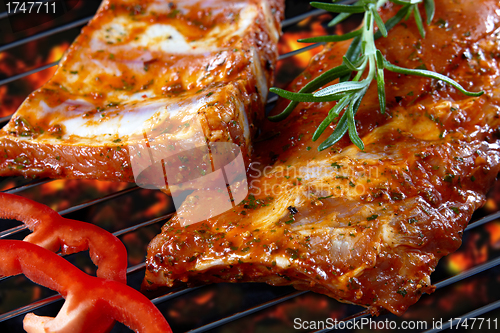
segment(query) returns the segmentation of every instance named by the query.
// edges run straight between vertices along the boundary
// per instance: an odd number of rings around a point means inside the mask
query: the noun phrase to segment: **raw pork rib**
[[[96,15],[69,49],[52,79],[28,97],[6,126],[0,132],[0,176],[17,175],[62,178],[87,178],[122,181],[134,181],[129,148],[152,139],[151,134],[168,136],[168,142],[173,145],[205,145],[209,142],[229,142],[239,146],[246,162],[252,149],[251,141],[255,128],[254,123],[263,117],[263,109],[273,75],[283,7],[283,0],[203,0],[181,1],[151,0],[145,1],[105,0]],[[160,150],[166,147],[150,147]]]
[[[436,0],[436,17],[427,30],[427,37],[422,40],[412,18],[392,29],[387,38],[378,41],[378,46],[390,62],[409,68],[423,66],[456,79],[467,89],[474,91],[484,90],[485,94],[478,98],[467,97],[440,82],[416,77],[386,73],[388,110],[380,114],[376,85],[371,87],[357,114],[358,130],[367,150],[361,151],[345,137],[332,148],[318,153],[316,148],[332,131],[328,130],[316,143],[311,142],[311,135],[335,103],[301,103],[291,116],[281,123],[266,125],[267,135],[273,138],[255,145],[255,158],[248,178],[252,193],[236,208],[216,217],[184,228],[178,218],[173,218],[149,245],[146,276],[142,287],[149,289],[184,282],[189,284],[254,281],[278,285],[292,285],[297,288],[324,293],[341,301],[366,306],[374,315],[385,309],[400,315],[424,293],[434,291],[429,278],[439,259],[460,247],[462,233],[474,211],[484,203],[486,194],[499,170],[500,79],[499,58],[500,9],[498,0]],[[341,63],[348,44],[330,45],[313,59],[308,69],[290,87],[296,91],[320,73]],[[399,8],[388,3],[382,14],[386,19]],[[204,191],[197,191],[194,195],[203,204]],[[288,102],[282,101],[277,111],[282,110]]]

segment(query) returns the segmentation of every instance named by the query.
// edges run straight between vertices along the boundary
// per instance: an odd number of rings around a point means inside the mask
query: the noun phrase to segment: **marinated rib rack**
[[[275,318],[284,318],[276,328],[294,330],[294,318],[300,318],[301,322],[317,320],[327,320],[325,316],[304,313],[311,304],[307,300],[314,300],[316,304],[325,304],[330,310],[326,312],[319,309],[319,313],[348,321],[369,317],[358,307],[342,304],[323,296],[305,292],[300,292],[288,287],[273,287],[257,284],[229,285],[224,284],[177,290],[156,297],[152,300],[164,313],[175,331],[203,332],[213,330],[222,332],[234,330],[234,320],[239,328],[257,323],[269,322],[274,325]],[[482,295],[484,285],[498,282],[500,267],[500,255],[450,277],[441,265],[433,276],[438,292],[428,297],[424,297],[400,319],[390,315],[372,319],[377,321],[392,320],[426,320],[429,314],[424,313],[428,308],[429,299],[437,299],[436,303],[443,303],[450,291],[464,303],[470,302],[473,308],[465,309],[449,308],[443,316],[443,330],[456,323],[452,318],[479,317],[500,308],[500,296],[496,290],[487,289],[488,295]],[[125,189],[113,190],[104,195],[99,195],[82,203],[74,202],[71,207],[58,211],[63,215],[86,213],[91,218],[116,202],[140,200],[139,194],[154,195],[154,193],[134,186],[124,185]],[[32,303],[28,301],[26,305],[0,315],[0,327],[13,327],[17,323],[16,329],[22,331],[19,318],[28,311],[47,311],[48,305],[61,300],[60,296],[54,295]],[[487,225],[497,226],[496,220],[500,218],[500,211],[475,219],[467,228],[464,241],[465,245],[474,237],[478,238],[475,243],[481,244],[484,233],[476,232],[477,228]],[[159,226],[171,216],[169,212],[116,230],[114,235],[125,237],[150,226]],[[6,191],[12,193],[35,191],[41,192],[47,184],[60,182],[47,180],[36,180],[22,185],[18,185]],[[136,277],[141,275],[144,269],[144,262],[131,265],[128,270],[129,281],[134,287],[138,286]],[[11,237],[24,229],[23,227],[12,227],[0,233],[0,238]],[[498,185],[491,194],[491,204],[500,204],[495,201],[500,189]],[[432,321],[428,321],[427,328],[421,327],[413,331],[433,331]],[[284,22],[284,27],[298,21],[295,17]],[[468,293],[482,299],[478,306]],[[307,331],[328,331],[308,326]],[[194,313],[203,315],[198,321],[192,318]],[[237,294],[241,298],[235,300],[230,298],[231,294]],[[124,331],[124,327],[116,326],[114,332]],[[184,324],[191,321],[199,326],[194,327]],[[430,317],[439,320],[437,313],[431,313]],[[323,13],[313,10],[309,15],[318,15]],[[283,54],[280,59],[285,60],[291,54]],[[79,215],[71,215],[81,219],[90,220]],[[254,331],[256,327],[249,326],[248,331]],[[0,184],[11,180],[0,179]],[[270,104],[276,100],[271,97]],[[0,82],[4,84],[10,78]],[[177,320],[182,316],[186,320]],[[475,251],[482,252],[481,247]],[[208,308],[214,311],[203,311]],[[232,301],[237,304],[227,304]],[[490,236],[491,241],[495,240]]]

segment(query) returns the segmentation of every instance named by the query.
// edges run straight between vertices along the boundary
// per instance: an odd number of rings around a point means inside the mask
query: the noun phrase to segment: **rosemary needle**
[[[315,102],[338,101],[318,127],[313,135],[313,141],[317,140],[329,125],[340,116],[336,126],[332,134],[317,147],[319,151],[326,149],[335,144],[348,132],[351,141],[360,149],[364,151],[364,145],[356,130],[355,115],[372,81],[376,79],[379,104],[381,113],[385,113],[386,105],[384,70],[409,75],[415,75],[440,80],[451,85],[467,96],[481,96],[483,92],[471,92],[467,91],[455,81],[446,76],[427,70],[403,68],[390,63],[376,47],[375,40],[381,37],[387,37],[387,32],[404,19],[408,19],[412,14],[422,38],[425,38],[425,30],[418,6],[423,3],[426,15],[426,23],[430,24],[433,18],[435,9],[434,0],[360,0],[352,5],[333,4],[317,2],[311,2],[311,6],[339,14],[328,25],[334,25],[344,20],[354,13],[364,13],[363,26],[359,29],[343,35],[339,35],[315,37],[299,40],[301,42],[333,42],[353,39],[341,65],[327,71],[308,83],[297,93],[273,87],[270,91],[291,101],[282,113],[268,118],[272,121],[280,121],[286,118],[300,102]],[[402,7],[398,12],[384,23],[377,11],[380,6],[389,1]],[[338,78],[339,83],[319,89]],[[378,26],[378,32],[374,33],[374,25]]]

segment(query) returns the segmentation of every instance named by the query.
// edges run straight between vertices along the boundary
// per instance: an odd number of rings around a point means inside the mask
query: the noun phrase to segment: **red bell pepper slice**
[[[120,321],[136,332],[151,333],[157,333],[172,332],[163,315],[145,296],[136,290],[122,283],[88,275],[77,268],[61,257],[39,246],[22,241],[14,240],[0,240],[0,276],[10,276],[23,273],[28,278],[37,283],[59,292],[66,300],[62,308],[55,318],[47,317],[40,317],[29,313],[24,320],[24,328],[28,333],[41,332],[51,332],[55,333],[72,332],[76,333],[90,332],[99,333],[108,331],[113,320]]]
[[[6,193],[0,193],[0,218],[20,220],[33,232],[23,240],[35,244],[54,252],[61,250],[61,254],[71,254],[89,249],[89,253],[92,260],[97,267],[97,276],[104,278],[121,282],[126,284],[127,254],[126,248],[120,240],[110,233],[92,224],[64,218],[55,211],[44,205],[20,196]]]

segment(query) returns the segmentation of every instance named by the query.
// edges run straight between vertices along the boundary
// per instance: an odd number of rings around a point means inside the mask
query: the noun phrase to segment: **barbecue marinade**
[[[474,211],[484,203],[486,193],[499,171],[500,148],[498,144],[500,71],[498,66],[500,22],[498,1],[437,0],[435,19],[427,29],[427,37],[422,40],[413,21],[409,20],[391,29],[388,38],[378,40],[378,46],[389,61],[407,68],[424,67],[449,76],[471,91],[486,91],[482,97],[467,97],[440,82],[418,77],[386,73],[387,109],[384,115],[379,110],[376,85],[372,85],[356,116],[359,134],[367,149],[362,152],[345,137],[330,149],[317,153],[317,146],[323,139],[311,143],[311,135],[335,103],[303,103],[283,122],[264,125],[267,140],[255,144],[255,158],[249,174],[252,195],[234,209],[216,217],[184,228],[176,217],[168,222],[149,245],[146,272],[143,288],[148,289],[185,282],[191,285],[218,282],[264,282],[274,285],[288,285],[325,294],[344,302],[366,306],[374,315],[385,309],[400,315],[423,294],[434,291],[429,278],[439,259],[460,247],[462,232]],[[295,80],[290,89],[297,91],[319,73],[340,64],[349,43],[326,45],[324,51],[315,57],[306,71]],[[385,19],[394,14],[398,7],[388,4],[381,12]],[[281,101],[275,112],[282,110],[289,101]],[[203,201],[203,191],[193,192]]]
[[[172,143],[194,141],[195,131],[183,125],[189,117],[199,122],[202,130],[201,139],[210,142],[229,142],[238,145],[247,163],[252,149],[251,139],[255,131],[254,123],[263,118],[263,109],[273,76],[280,28],[279,23],[283,14],[283,0],[197,0],[185,1],[149,0],[145,1],[105,0],[95,16],[66,53],[53,78],[27,98],[9,122],[0,132],[0,176],[18,175],[60,178],[84,178],[123,181],[135,181],[131,166],[129,146],[144,140],[144,133],[166,133]]]

